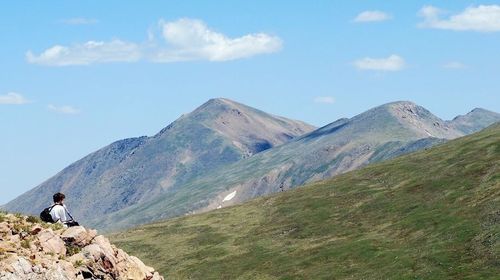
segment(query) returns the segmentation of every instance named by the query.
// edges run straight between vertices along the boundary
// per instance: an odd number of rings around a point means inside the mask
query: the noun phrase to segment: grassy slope
[[[500,272],[500,124],[476,134],[452,141],[434,148],[377,164],[299,189],[253,200],[245,204],[198,215],[188,216],[146,226],[113,236],[114,242],[157,268],[166,276],[173,279],[353,279],[460,279],[496,278]]]

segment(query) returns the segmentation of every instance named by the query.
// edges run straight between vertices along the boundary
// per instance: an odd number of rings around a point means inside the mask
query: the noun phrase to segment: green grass
[[[377,164],[324,181],[290,191],[254,200],[244,204],[198,215],[182,217],[140,227],[110,237],[118,246],[153,266],[169,279],[496,279],[500,273],[500,124],[479,133],[449,142],[431,149]]]

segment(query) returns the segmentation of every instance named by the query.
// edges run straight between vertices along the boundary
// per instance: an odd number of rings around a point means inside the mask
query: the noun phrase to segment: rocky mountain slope
[[[432,148],[375,164],[297,189],[252,200],[244,204],[195,215],[186,216],[144,226],[116,235],[110,238],[127,251],[149,261],[167,277],[182,279],[400,279],[497,279],[500,274],[500,175],[500,123],[475,134],[460,138]]]
[[[147,266],[140,260],[111,245],[107,239],[99,234],[94,230],[88,230],[80,226],[66,229],[57,224],[46,224],[33,217],[0,213],[0,280],[57,280],[88,279],[159,280],[164,279],[152,268]]]
[[[59,191],[65,193],[73,215],[85,224],[92,217],[101,216],[134,205],[139,205],[161,194],[172,195],[185,183],[201,176],[206,176],[216,169],[286,142],[305,133],[312,131],[314,127],[299,121],[295,121],[272,115],[230,100],[221,98],[210,100],[189,114],[184,115],[152,137],[143,137],[121,140],[99,150],[72,164],[53,177],[7,204],[5,208],[9,211],[36,214],[51,203],[52,194]]]
[[[484,124],[498,122],[500,118],[500,114],[480,108],[476,108],[470,112],[465,115],[458,116],[451,120],[446,123],[455,129],[456,129],[466,134],[473,133],[478,131],[484,128]]]
[[[282,145],[262,152],[251,157],[214,171],[208,176],[187,183],[173,195],[161,195],[143,204],[130,207],[93,221],[92,224],[98,227],[113,230],[189,213],[205,211],[237,204],[256,197],[286,190],[308,183],[324,179],[359,168],[365,165],[429,147],[465,135],[471,129],[463,129],[463,117],[459,117],[452,121],[443,121],[424,108],[411,102],[402,101],[386,104],[372,109],[350,119],[341,119]],[[476,119],[478,109],[465,116],[469,123],[473,123],[474,130],[480,126],[485,127],[495,121],[500,121],[499,115],[495,113]]]

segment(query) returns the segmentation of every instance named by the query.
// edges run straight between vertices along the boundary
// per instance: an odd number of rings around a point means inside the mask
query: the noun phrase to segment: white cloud
[[[57,106],[50,104],[46,107],[50,110],[58,113],[65,114],[79,114],[81,111],[78,109],[72,106],[66,105],[61,106]]]
[[[449,18],[442,18],[442,15],[446,14],[446,12],[433,6],[425,6],[419,11],[419,15],[423,18],[423,22],[419,23],[419,27],[426,28],[431,28],[448,30],[463,31],[493,32],[500,31],[500,5],[480,5],[478,6],[470,6],[460,13],[449,16]]]
[[[93,18],[76,17],[74,18],[70,18],[61,20],[62,23],[70,25],[89,25],[98,23],[98,20]]]
[[[0,104],[16,105],[20,105],[25,104],[31,102],[28,100],[20,94],[14,92],[10,92],[4,95],[0,95]]]
[[[457,61],[453,61],[443,64],[443,68],[450,69],[465,69],[466,67],[467,66],[462,63]]]
[[[160,25],[164,39],[173,48],[159,51],[153,59],[155,62],[167,62],[193,60],[224,61],[232,60],[249,57],[259,54],[271,53],[278,51],[282,48],[282,42],[280,38],[263,33],[250,34],[235,38],[230,38],[221,33],[216,32],[208,28],[205,23],[199,20],[187,19],[182,19],[172,22],[166,22],[160,21]]]
[[[386,58],[370,58],[368,57],[360,59],[354,62],[355,67],[361,70],[368,70],[389,71],[397,71],[402,70],[405,66],[405,62],[403,58],[394,54]]]
[[[262,33],[248,34],[240,37],[230,38],[223,34],[209,29],[203,21],[192,19],[181,19],[171,22],[160,21],[159,25],[163,41],[158,42],[153,33],[148,32],[148,41],[144,43],[137,43],[125,42],[117,39],[107,42],[88,41],[87,43],[68,46],[56,45],[44,51],[38,55],[30,51],[25,54],[28,62],[37,64],[53,66],[80,65],[86,65],[98,63],[119,62],[133,62],[141,60],[163,63],[193,60],[224,61],[239,59],[262,54],[277,52],[282,48],[282,40],[278,37]]]
[[[335,98],[330,96],[318,96],[320,97],[316,97],[312,100],[316,103],[318,103],[333,104],[335,102]]]
[[[87,65],[96,63],[117,62],[129,62],[138,61],[142,56],[140,48],[137,44],[120,41],[116,39],[108,42],[96,41],[89,41],[83,44],[76,44],[68,47],[59,45],[54,46],[37,55],[34,54],[30,51],[27,52],[26,57],[27,61],[31,63],[44,65],[55,66],[80,65]]]
[[[388,14],[382,11],[373,10],[371,11],[364,11],[359,14],[354,18],[353,22],[376,22],[385,21],[391,19],[392,17]]]

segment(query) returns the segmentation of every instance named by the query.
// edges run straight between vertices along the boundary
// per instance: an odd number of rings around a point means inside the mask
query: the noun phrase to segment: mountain
[[[109,240],[95,231],[79,226],[64,229],[61,224],[47,224],[32,216],[14,215],[0,212],[0,280],[39,280],[48,279],[52,280],[87,279],[139,279],[164,280],[153,268],[147,266],[139,259],[110,244]]]
[[[500,175],[500,124],[496,124],[478,133],[447,142],[432,148],[375,164],[297,189],[252,200],[244,204],[195,215],[186,216],[144,226],[112,236],[111,240],[154,265],[166,278],[181,279],[440,279],[498,279],[500,251]]]
[[[409,101],[399,101],[376,107],[350,119],[341,119],[282,145],[262,152],[251,157],[211,172],[210,176],[203,177],[187,183],[173,195],[160,195],[150,201],[132,206],[91,221],[92,226],[108,230],[117,230],[153,221],[191,213],[196,213],[237,204],[253,198],[290,189],[308,183],[332,177],[361,167],[365,165],[419,150],[465,135],[462,131],[454,128],[451,123],[441,120],[423,107]],[[480,120],[474,122],[478,125],[489,125],[491,120]],[[473,114],[469,119],[475,119]]]
[[[120,140],[95,152],[72,164],[51,178],[5,205],[5,209],[13,212],[38,213],[50,204],[53,193],[61,191],[66,194],[73,215],[84,223],[95,217],[99,217],[136,204],[141,204],[162,194],[172,195],[186,182],[200,176],[206,176],[216,169],[286,142],[305,133],[312,131],[314,127],[305,123],[271,115],[261,111],[227,99],[219,98],[210,100],[192,112],[181,117],[152,137],[142,137]]]
[[[466,134],[474,133],[485,127],[483,125],[496,122],[500,119],[500,114],[494,112],[479,108],[475,108],[475,109],[465,115],[458,116],[451,120],[446,123],[455,129],[456,129]]]

